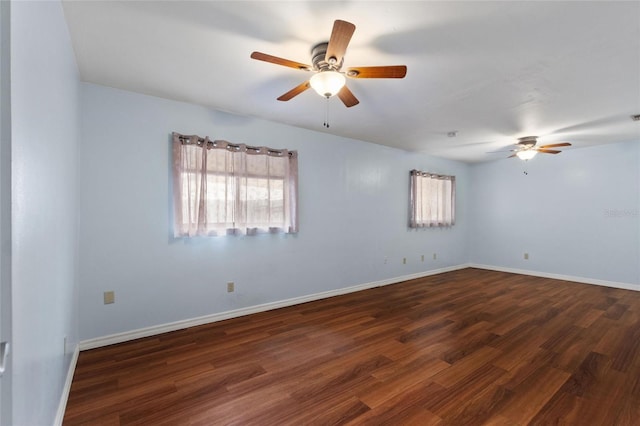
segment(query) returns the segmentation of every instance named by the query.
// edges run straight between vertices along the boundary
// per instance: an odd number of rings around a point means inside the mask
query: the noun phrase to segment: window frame
[[[173,155],[174,237],[212,236],[233,234],[252,235],[262,233],[298,233],[297,152],[292,151],[232,144],[225,141],[212,141],[195,136],[186,136],[173,132]],[[224,197],[209,198],[216,190],[210,192],[211,185],[223,185]],[[252,199],[251,194],[267,189],[267,197]],[[248,160],[254,156],[265,156],[264,163]],[[270,198],[272,184],[276,186],[277,198]],[[252,217],[252,213],[260,213],[260,208],[265,215],[261,217]],[[217,156],[211,164],[211,149]],[[215,214],[221,205],[222,215]],[[259,181],[263,181],[266,186],[255,185]],[[266,173],[254,170],[264,168]],[[213,182],[218,178],[222,178],[222,182]],[[251,205],[259,207],[251,210]]]

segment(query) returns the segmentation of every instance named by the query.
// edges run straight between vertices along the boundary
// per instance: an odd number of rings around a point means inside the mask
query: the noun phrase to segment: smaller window
[[[411,228],[426,227],[438,227],[453,226],[455,223],[455,176],[450,176],[433,174],[416,170],[410,171],[410,221],[409,225]]]

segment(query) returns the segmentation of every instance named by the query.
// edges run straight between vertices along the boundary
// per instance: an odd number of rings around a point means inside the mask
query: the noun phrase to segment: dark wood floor
[[[640,425],[640,292],[473,269],[467,269],[165,334],[80,353],[64,421],[65,425],[92,424],[197,425],[412,424],[489,425],[551,424],[588,425]]]

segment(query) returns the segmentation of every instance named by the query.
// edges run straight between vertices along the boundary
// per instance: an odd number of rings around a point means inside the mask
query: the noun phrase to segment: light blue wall
[[[255,119],[231,115],[198,106],[141,95],[90,84],[82,84],[83,109],[80,178],[80,282],[81,336],[83,340],[266,303],[457,265],[470,263],[633,285],[639,284],[640,231],[638,219],[640,146],[637,142],[571,150],[559,156],[540,156],[529,162],[506,160],[472,166]],[[169,135],[173,131],[278,148],[298,149],[300,156],[300,233],[294,236],[220,237],[175,242],[170,236],[170,162]],[[415,168],[458,176],[458,224],[452,229],[408,230],[407,225],[408,171]],[[103,291],[116,291],[116,304],[102,305]],[[236,293],[226,294],[226,281],[236,282]],[[526,251],[531,259],[521,259]]]
[[[470,256],[472,262],[485,265],[518,269],[633,285],[640,291],[640,141],[569,150],[557,155],[539,155],[527,163],[513,159],[475,165],[471,167],[470,214],[472,218]],[[522,259],[525,252],[529,253],[530,260]]]
[[[11,2],[12,157],[12,225],[13,391],[13,425],[51,425],[54,421],[71,358],[71,351],[65,351],[64,336],[68,337],[71,349],[78,340],[77,291],[76,287],[77,209],[76,185],[77,145],[79,130],[79,77],[61,4],[57,2]]]
[[[461,264],[467,262],[467,207],[468,165],[250,118],[231,115],[196,106],[83,83],[82,88],[82,142],[80,150],[80,279],[81,339],[87,339],[231,310]],[[206,238],[188,241],[173,241],[170,237],[170,133],[174,131],[269,147],[295,149],[299,152],[299,179],[300,231],[298,235]],[[415,168],[458,176],[458,223],[451,229],[408,230],[407,222],[409,170]],[[115,290],[116,304],[103,305],[103,291]],[[236,282],[236,293],[226,294],[226,281]],[[319,130],[324,117],[318,117]]]

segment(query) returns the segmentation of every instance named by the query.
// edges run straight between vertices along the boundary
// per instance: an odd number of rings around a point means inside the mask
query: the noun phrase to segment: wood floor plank
[[[463,401],[458,401],[454,404],[446,411],[441,412],[442,417],[445,419],[447,424],[456,425],[470,425],[483,424],[489,420],[492,414],[501,410],[504,406],[508,404],[514,393],[511,391],[499,385],[492,384],[471,395]]]
[[[367,425],[544,425],[548,424],[637,426],[640,422],[640,292],[506,273],[470,268],[162,334],[80,353],[64,418],[64,425],[317,425],[332,424]]]
[[[586,328],[590,327],[599,317],[603,315],[605,311],[600,310],[596,309],[590,309],[583,314],[583,315],[576,319],[574,323],[575,326]]]
[[[440,424],[442,419],[424,408],[424,406],[430,397],[429,393],[424,382],[421,381],[413,385],[407,385],[402,392],[391,395],[383,401],[367,405],[376,407],[366,413],[347,424],[360,425],[400,424],[404,425],[418,422],[415,424]]]
[[[390,399],[405,392],[407,388],[416,385],[424,385],[430,383],[432,377],[440,371],[450,368],[448,363],[436,358],[428,358],[424,359],[419,359],[398,370],[394,375],[383,380],[378,384],[372,386],[364,392],[359,394],[360,399],[370,407],[374,408],[378,407]]]
[[[503,409],[499,410],[501,414],[519,424],[528,424],[539,413],[553,396],[563,385],[569,377],[568,373],[557,369],[545,367],[533,373],[524,381],[512,390],[514,394],[507,405]]]
[[[444,419],[457,416],[462,408],[466,406],[473,397],[476,396],[488,387],[495,383],[507,373],[505,371],[491,364],[485,364],[475,370],[462,381],[439,392],[433,395],[425,405],[429,410]],[[493,413],[489,412],[487,416]]]
[[[502,353],[501,351],[489,346],[483,346],[473,353],[458,361],[450,367],[444,370],[433,377],[433,381],[446,387],[451,387],[463,381],[470,375],[480,368],[489,363]]]
[[[532,425],[546,425],[550,424],[575,425],[579,425],[581,417],[580,414],[583,409],[584,402],[583,398],[565,392],[559,391],[553,395],[553,396],[537,414],[533,418],[530,423]]]

